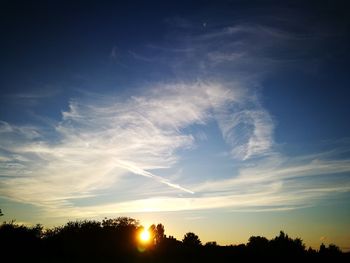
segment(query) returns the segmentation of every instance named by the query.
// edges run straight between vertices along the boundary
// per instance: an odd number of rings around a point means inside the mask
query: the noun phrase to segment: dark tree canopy
[[[107,227],[114,228],[135,228],[139,227],[139,221],[135,219],[128,217],[119,217],[110,219],[105,218],[102,222],[102,226],[105,228],[109,228]]]
[[[156,230],[156,243],[161,243],[165,236],[165,230],[164,225],[159,223],[158,225],[157,223]]]
[[[201,241],[197,235],[192,232],[189,232],[185,234],[183,239],[182,241],[184,245],[189,246],[199,246],[201,245]]]

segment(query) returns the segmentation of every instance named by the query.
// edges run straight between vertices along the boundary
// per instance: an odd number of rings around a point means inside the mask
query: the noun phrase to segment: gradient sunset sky
[[[167,234],[181,239],[186,232],[195,232],[203,242],[216,241],[221,245],[245,243],[251,235],[262,235],[272,239],[281,229],[293,237],[301,237],[307,245],[318,248],[321,243],[335,243],[345,250],[350,250],[350,86],[349,73],[350,19],[348,1],[55,1],[1,1],[0,13],[0,207],[5,215],[0,220],[15,220],[28,224],[41,223],[48,227],[64,224],[69,220],[129,216],[140,220],[142,225],[163,222]]]

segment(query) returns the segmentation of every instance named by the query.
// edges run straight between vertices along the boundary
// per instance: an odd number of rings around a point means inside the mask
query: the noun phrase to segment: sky
[[[349,29],[348,1],[60,1],[2,1],[0,11],[0,205],[4,215],[1,220],[15,219],[20,223],[30,224],[41,223],[48,227],[60,225],[70,220],[125,216],[136,218],[145,226],[155,223],[164,223],[166,233],[181,240],[185,232],[194,231],[203,242],[216,241],[222,245],[246,243],[251,235],[262,235],[272,239],[281,229],[293,237],[301,237],[307,245],[318,248],[321,243],[335,243],[344,250],[350,250],[350,150]]]

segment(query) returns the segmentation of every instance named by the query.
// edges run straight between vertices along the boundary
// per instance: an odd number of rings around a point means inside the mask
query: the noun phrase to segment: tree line
[[[140,233],[145,230],[138,220],[128,217],[119,217],[110,219],[105,218],[101,221],[89,220],[71,221],[62,226],[46,229],[42,225],[28,226],[14,222],[3,222],[0,226],[0,260],[9,258],[8,262],[22,262],[26,261],[33,262],[201,262],[247,262],[258,260],[281,261],[298,260],[340,262],[349,262],[350,257],[349,253],[343,253],[334,243],[326,247],[323,243],[318,250],[310,248],[306,249],[302,239],[290,237],[282,231],[274,238],[270,239],[260,236],[254,236],[250,237],[247,244],[220,246],[214,241],[203,244],[198,236],[192,232],[186,233],[181,241],[171,236],[166,236],[164,225],[159,223],[150,226],[148,230],[150,240],[144,243],[140,241]]]

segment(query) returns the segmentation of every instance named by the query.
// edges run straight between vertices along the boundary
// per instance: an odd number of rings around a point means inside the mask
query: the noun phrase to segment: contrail
[[[161,183],[173,188],[178,189],[191,194],[194,194],[194,192],[177,184],[174,184],[163,178],[159,176],[142,169],[128,162],[118,160],[116,161],[118,166],[118,167],[123,168],[135,174],[141,175],[147,177],[152,178]]]

